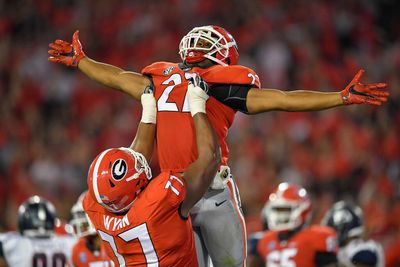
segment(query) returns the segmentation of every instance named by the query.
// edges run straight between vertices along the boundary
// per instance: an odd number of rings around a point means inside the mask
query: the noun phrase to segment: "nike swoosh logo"
[[[228,200],[223,200],[225,201],[219,202],[220,203],[215,202],[215,206],[217,207],[221,205],[227,201]]]

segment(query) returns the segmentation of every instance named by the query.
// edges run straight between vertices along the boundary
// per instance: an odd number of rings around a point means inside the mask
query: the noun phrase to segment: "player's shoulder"
[[[20,234],[14,231],[9,231],[11,232],[6,232],[0,233],[0,241],[2,241],[9,238],[18,237],[20,236]]]
[[[65,235],[55,235],[53,238],[54,241],[57,242],[71,246],[72,246],[77,242],[78,238],[72,235],[67,235],[67,234]]]
[[[4,244],[3,245],[6,243],[13,243],[23,241],[25,241],[29,239],[21,235],[17,232],[13,231],[9,231],[11,232],[0,233],[0,242]]]
[[[144,191],[144,195],[147,201],[151,202],[164,201],[171,198],[175,198],[175,197],[185,193],[185,184],[184,180],[180,174],[176,174],[163,172],[158,175],[157,177],[152,180]]]
[[[85,194],[82,202],[83,207],[86,212],[94,211],[94,212],[99,210],[100,206],[95,199],[91,196],[89,192],[85,192],[87,193]]]
[[[168,62],[164,61],[159,61],[161,62],[155,62],[147,66],[142,69],[141,73],[145,75],[167,75],[172,72],[175,68],[179,68],[177,63]]]
[[[7,257],[12,257],[22,251],[26,252],[27,253],[32,250],[33,246],[33,242],[31,238],[26,237],[16,232],[6,232],[1,238],[0,236],[0,241],[3,253],[7,255],[9,256]]]
[[[344,248],[339,251],[339,255],[338,257],[340,262],[346,262],[351,261],[349,262],[357,263],[374,266],[383,266],[383,262],[384,254],[382,246],[377,242],[373,240],[368,240],[356,239],[348,243]]]
[[[13,231],[9,231],[11,232],[7,232],[0,234],[0,241],[4,241],[21,240],[29,240],[29,238],[20,234],[19,232]]]
[[[330,227],[326,226],[318,225],[313,225],[309,227],[302,230],[303,234],[305,235],[309,235],[317,237],[332,236],[336,236],[336,233],[334,229]]]
[[[219,65],[215,65],[209,68],[204,69],[195,68],[194,71],[199,72],[203,79],[207,82],[211,84],[233,84],[254,85],[259,88],[260,84],[259,78],[255,71],[247,67],[240,65],[231,65],[225,66]]]
[[[260,238],[260,241],[258,242],[264,242],[262,243],[278,240],[278,233],[280,232],[276,231],[269,230],[264,232],[263,232]]]
[[[346,248],[351,251],[360,251],[367,250],[374,251],[378,251],[382,249],[382,245],[374,240],[371,239],[369,240],[355,239],[346,245]]]
[[[306,244],[312,244],[312,248],[318,251],[324,251],[336,253],[338,249],[336,233],[333,228],[325,226],[318,225],[314,225],[309,227],[302,230],[299,234],[297,239],[302,242]]]
[[[157,177],[152,180],[144,191],[145,191],[147,196],[150,196],[160,198],[165,198],[168,194],[169,190],[165,190],[172,186],[175,189],[181,189],[185,184],[184,180],[180,174],[178,174],[162,172]]]
[[[72,250],[72,254],[75,255],[78,253],[83,251],[86,250],[86,243],[87,241],[85,237],[82,237],[78,239],[74,244]]]

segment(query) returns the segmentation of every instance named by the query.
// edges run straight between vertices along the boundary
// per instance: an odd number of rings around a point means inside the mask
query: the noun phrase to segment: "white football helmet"
[[[73,206],[71,209],[72,219],[70,223],[73,228],[74,235],[78,237],[78,238],[90,235],[95,235],[97,232],[83,208],[82,204],[84,196],[87,192],[88,191],[84,191],[79,197],[77,201]]]
[[[191,64],[193,63],[197,63],[205,59],[208,59],[216,63],[224,66],[237,64],[239,56],[238,49],[236,42],[231,34],[223,28],[218,26],[211,25],[207,26],[195,27],[187,34],[181,40],[179,47],[179,53],[183,61]]]
[[[267,223],[268,230],[285,231],[289,231],[303,226],[309,221],[311,214],[311,202],[305,189],[289,183],[280,183],[275,193],[270,194],[268,202],[265,205],[262,211],[263,220]]]

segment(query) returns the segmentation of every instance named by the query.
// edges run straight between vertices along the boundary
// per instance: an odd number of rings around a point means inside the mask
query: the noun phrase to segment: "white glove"
[[[151,86],[147,86],[144,91],[141,97],[141,101],[142,107],[143,108],[142,113],[141,122],[144,123],[149,123],[156,124],[156,114],[157,116],[156,102],[153,93],[153,87]]]
[[[215,176],[213,181],[211,185],[209,186],[213,189],[223,189],[225,188],[228,181],[231,176],[230,169],[228,166],[222,165],[221,165]]]
[[[190,78],[188,86],[188,97],[191,114],[193,116],[197,113],[199,112],[206,113],[206,102],[209,96],[207,94],[208,90],[208,86],[206,82],[198,75],[194,76],[195,77]]]

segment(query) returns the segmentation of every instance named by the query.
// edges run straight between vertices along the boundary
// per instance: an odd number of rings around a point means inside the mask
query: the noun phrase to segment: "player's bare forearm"
[[[287,111],[314,111],[321,110],[343,105],[343,101],[339,92],[321,92],[304,90],[288,91],[284,91],[272,89],[259,89],[253,88],[248,92],[246,103],[249,114],[255,114],[274,110]]]
[[[196,137],[198,153],[198,157],[196,161],[189,165],[183,175],[187,184],[187,195],[181,207],[181,215],[187,216],[191,207],[203,196],[214,178],[221,161],[221,154],[216,135],[212,129],[205,113],[198,113],[193,117],[196,130]]]
[[[151,84],[151,82],[149,78],[138,73],[126,71],[118,67],[109,64],[98,62],[87,57],[86,57],[79,61],[78,67],[83,73],[93,80],[102,84],[106,86],[126,93],[131,96],[136,100],[140,100],[140,96],[141,96],[145,87]]]
[[[135,138],[132,143],[130,147],[132,149],[140,153],[145,157],[148,162],[150,162],[152,155],[154,147],[154,142],[156,129],[156,125],[152,123],[146,123],[140,122],[140,123],[137,130]]]

